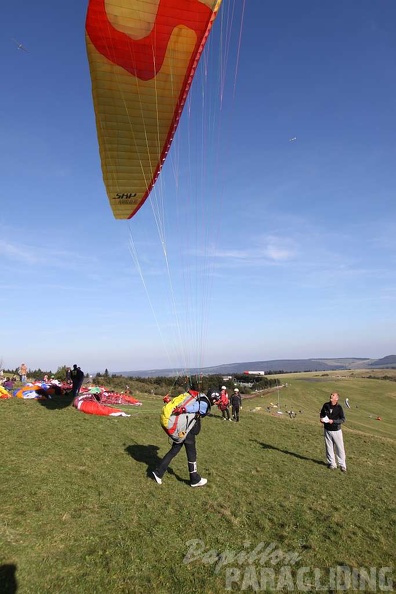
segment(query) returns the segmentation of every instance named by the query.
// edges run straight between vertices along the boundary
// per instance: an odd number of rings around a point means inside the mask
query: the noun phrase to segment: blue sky
[[[247,1],[241,26],[242,0],[236,0],[233,26],[228,23],[234,2],[225,0],[198,71],[171,151],[152,197],[130,222],[113,219],[102,181],[84,37],[86,1],[14,0],[2,9],[0,48],[2,70],[0,158],[0,358],[7,369],[25,361],[30,368],[52,369],[77,362],[86,371],[110,371],[216,365],[230,362],[317,357],[379,357],[396,353],[396,174],[395,123],[396,119],[395,38],[396,5],[393,0],[361,0],[322,2],[314,0]],[[21,42],[28,51],[19,50],[14,40]]]

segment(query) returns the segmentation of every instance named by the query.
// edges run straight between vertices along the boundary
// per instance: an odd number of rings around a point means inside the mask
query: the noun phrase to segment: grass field
[[[287,387],[243,401],[240,424],[223,422],[217,411],[203,421],[202,431],[197,439],[199,472],[209,480],[202,489],[190,489],[184,450],[175,460],[160,487],[147,474],[170,447],[158,422],[162,398],[142,394],[143,407],[130,409],[131,418],[93,417],[74,410],[66,396],[43,402],[16,399],[0,401],[0,593],[36,594],[217,593],[231,591],[390,591],[391,569],[394,557],[395,429],[396,382],[353,376],[316,374],[281,376]],[[344,430],[348,469],[346,474],[326,469],[322,431],[317,414],[332,390],[338,390],[341,404],[347,396],[352,408],[345,409],[347,420]],[[285,412],[292,409],[298,413],[293,420]],[[280,409],[266,407],[279,401]]]

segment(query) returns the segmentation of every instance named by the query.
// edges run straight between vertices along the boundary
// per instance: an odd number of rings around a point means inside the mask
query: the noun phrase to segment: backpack
[[[199,414],[195,413],[185,413],[177,415],[173,414],[174,408],[181,406],[187,406],[196,401],[199,395],[198,392],[187,392],[175,397],[169,402],[164,405],[161,412],[160,421],[162,427],[169,437],[176,443],[182,443],[191,429],[195,424]]]

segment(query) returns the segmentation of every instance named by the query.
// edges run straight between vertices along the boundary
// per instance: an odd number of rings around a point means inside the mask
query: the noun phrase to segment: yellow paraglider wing
[[[86,42],[92,82],[92,88],[103,177],[111,207],[117,219],[130,219],[140,208],[148,196],[159,174],[177,127],[198,61],[222,0],[90,0],[86,20]]]

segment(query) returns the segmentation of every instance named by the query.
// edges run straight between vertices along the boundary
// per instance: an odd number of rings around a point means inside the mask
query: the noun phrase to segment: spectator
[[[80,367],[76,366],[78,365],[74,363],[72,371],[71,369],[72,392],[73,396],[74,397],[78,396],[80,390],[83,383],[84,378],[84,374]]]
[[[222,386],[221,389],[219,402],[218,400],[217,405],[219,409],[222,413],[223,420],[227,420],[231,421],[229,410],[229,404],[230,404],[228,395],[227,390],[225,386]]]
[[[26,382],[27,378],[27,367],[25,363],[22,363],[19,370],[20,380],[22,382]]]
[[[241,396],[238,388],[235,388],[234,391],[233,395],[231,396],[232,416],[234,421],[239,422],[239,413],[241,408],[242,410],[241,400]]]
[[[329,469],[336,469],[338,464],[342,472],[346,472],[346,460],[341,425],[345,422],[345,418],[342,406],[338,404],[339,396],[337,392],[330,395],[330,401],[325,403],[322,407],[320,414],[320,421],[323,425],[324,429],[324,436],[327,464]]]

